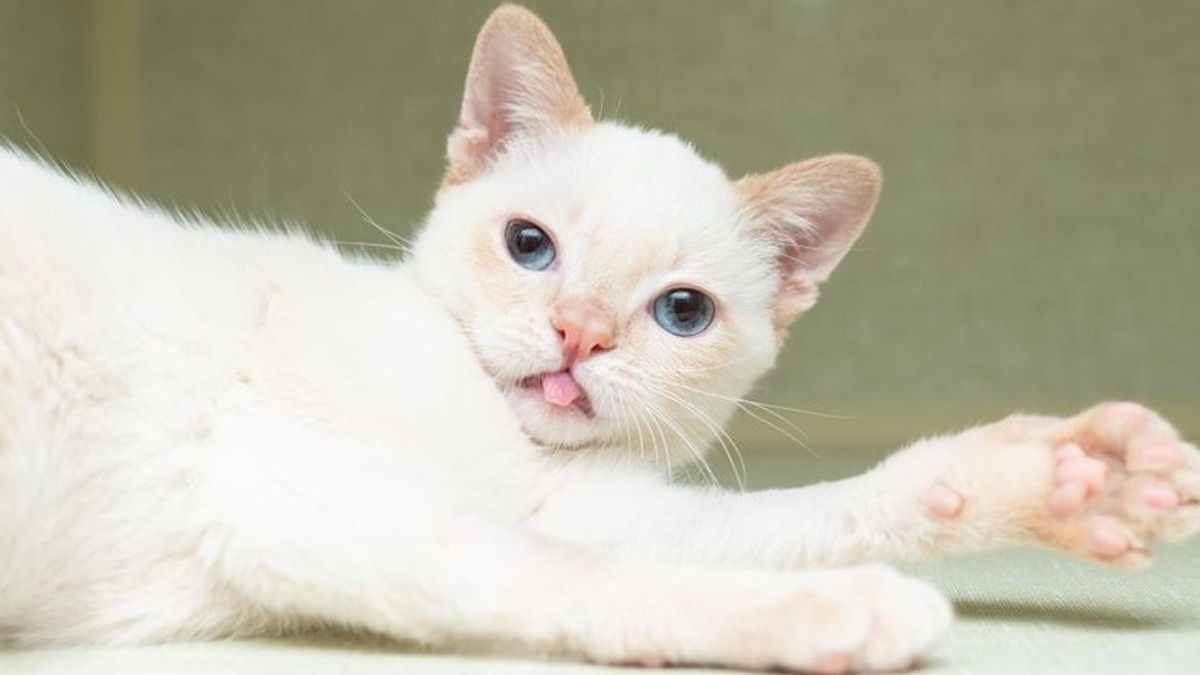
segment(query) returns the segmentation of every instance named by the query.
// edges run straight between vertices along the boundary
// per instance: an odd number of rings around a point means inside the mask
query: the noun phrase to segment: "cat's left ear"
[[[851,155],[829,155],[789,165],[769,173],[746,176],[735,184],[752,235],[768,244],[780,275],[780,285],[774,315],[776,328],[782,330],[799,314],[808,309],[817,301],[817,285],[825,281],[865,228],[878,200],[883,177],[877,164],[865,158]]]
[[[566,127],[590,125],[593,120],[572,76],[562,49],[547,26],[531,11],[515,5],[504,5],[494,11],[485,23],[477,37],[468,72],[459,120],[448,140],[447,149],[448,166],[443,185],[462,183],[478,175],[515,139],[542,134]]]

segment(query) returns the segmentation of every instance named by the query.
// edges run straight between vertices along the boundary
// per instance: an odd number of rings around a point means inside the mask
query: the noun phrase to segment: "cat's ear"
[[[493,12],[478,34],[468,71],[459,122],[447,141],[448,168],[443,185],[462,183],[479,174],[514,139],[548,132],[564,127],[592,124],[590,111],[579,92],[561,48],[548,28],[535,14],[519,6],[505,4]]]
[[[769,244],[781,277],[774,319],[777,328],[782,329],[800,313],[810,308],[816,301],[818,284],[825,281],[865,228],[878,200],[882,179],[878,165],[868,159],[851,155],[828,155],[789,165],[768,173],[746,176],[735,184],[753,236]]]

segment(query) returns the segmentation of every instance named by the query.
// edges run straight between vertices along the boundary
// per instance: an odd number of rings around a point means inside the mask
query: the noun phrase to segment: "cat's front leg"
[[[1174,428],[1155,412],[1134,403],[1105,403],[1068,419],[1019,415],[956,435],[919,443],[895,456],[877,470],[891,481],[913,481],[922,485],[923,514],[935,525],[931,533],[950,551],[986,548],[1002,543],[1034,543],[1122,568],[1141,568],[1151,563],[1150,542],[1180,540],[1200,530],[1200,451],[1181,440]]]
[[[652,476],[610,470],[582,472],[538,509],[530,524],[546,534],[619,552],[689,563],[797,569],[907,560],[1038,543],[1123,567],[1139,567],[1150,561],[1146,543],[1182,539],[1200,528],[1200,451],[1181,441],[1169,424],[1151,411],[1133,404],[1105,404],[1068,419],[1016,416],[997,423],[914,443],[864,474],[839,481],[797,488],[744,493],[666,484]]]
[[[915,661],[948,627],[951,607],[935,589],[882,566],[798,573],[713,568],[650,560],[563,541],[461,498],[453,475],[430,464],[353,445],[310,428],[290,435],[286,447],[251,444],[255,437],[238,435],[208,467],[200,493],[208,521],[196,564],[234,605],[215,604],[196,617],[188,635],[202,635],[212,616],[223,611],[238,633],[276,632],[309,625],[351,627],[448,649],[498,644],[519,650],[579,657],[608,663],[716,665],[729,667],[829,673],[902,669]]]

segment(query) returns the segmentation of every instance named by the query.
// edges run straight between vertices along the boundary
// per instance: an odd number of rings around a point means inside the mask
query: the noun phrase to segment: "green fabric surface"
[[[1133,575],[1063,558],[1044,551],[1018,551],[953,559],[913,566],[911,570],[946,590],[955,603],[959,619],[944,642],[931,655],[926,673],[1102,675],[1124,673],[1143,675],[1186,675],[1200,672],[1200,542],[1193,541],[1182,545],[1161,547],[1153,569]]]

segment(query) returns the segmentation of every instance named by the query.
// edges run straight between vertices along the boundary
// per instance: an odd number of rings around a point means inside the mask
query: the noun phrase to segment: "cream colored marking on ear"
[[[589,109],[579,92],[561,48],[548,27],[534,13],[515,5],[504,5],[493,12],[478,34],[467,75],[459,122],[447,142],[448,168],[443,180],[443,187],[462,183],[480,174],[508,143],[517,137],[542,134],[558,129],[587,126],[593,122]]]
[[[774,315],[775,327],[780,333],[798,315],[816,303],[818,284],[825,281],[867,225],[878,199],[882,178],[879,167],[871,160],[853,155],[828,155],[789,165],[768,173],[746,176],[735,183],[745,213],[755,235],[767,241],[775,248],[781,277],[780,288]]]

